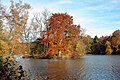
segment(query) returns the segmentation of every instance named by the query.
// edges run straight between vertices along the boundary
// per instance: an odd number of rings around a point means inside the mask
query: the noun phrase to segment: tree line
[[[93,38],[93,42],[91,48],[91,53],[94,54],[105,54],[109,55],[114,54],[120,54],[120,30],[117,30],[113,32],[111,36],[104,36],[106,37],[103,36],[99,38],[96,36]]]

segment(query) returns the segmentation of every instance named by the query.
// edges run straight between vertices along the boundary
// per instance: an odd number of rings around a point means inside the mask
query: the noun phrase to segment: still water
[[[28,59],[16,58],[17,61],[22,65],[25,70],[27,70],[32,80],[34,77],[37,80],[46,80],[44,79],[51,80],[120,80],[120,55],[114,56],[116,55],[110,55],[112,56],[106,55],[88,55],[79,59],[73,60],[58,60],[40,59]]]

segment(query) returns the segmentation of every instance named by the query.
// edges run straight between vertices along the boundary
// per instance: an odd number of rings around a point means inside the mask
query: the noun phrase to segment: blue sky
[[[100,36],[99,37],[103,35],[104,36],[112,34],[114,31],[120,29],[120,0],[23,0],[21,1],[26,2],[30,4],[32,8],[30,12],[30,16],[31,16],[33,12],[40,12],[45,8],[47,8],[51,13],[55,13],[59,12],[60,13],[64,13],[66,12],[72,16],[73,16],[75,25],[76,24],[80,24],[82,28],[85,28],[86,30],[86,34],[88,34],[92,36],[93,38],[96,35]],[[5,5],[9,5],[9,0],[1,0]],[[19,0],[14,0],[17,1]]]

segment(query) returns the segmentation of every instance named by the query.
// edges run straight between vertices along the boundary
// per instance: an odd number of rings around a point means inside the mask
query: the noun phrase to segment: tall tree
[[[5,36],[4,42],[5,41],[8,46],[9,44],[9,48],[8,50],[6,46],[6,50],[9,51],[9,53],[14,53],[16,50],[16,53],[21,53],[21,51],[22,50],[16,49],[20,47],[23,40],[23,35],[24,37],[23,33],[25,32],[25,27],[27,27],[26,25],[27,23],[28,15],[30,7],[30,5],[28,4],[23,4],[22,1],[20,1],[16,3],[12,0],[11,1],[11,6],[9,7],[10,11],[6,11],[2,8],[0,8],[0,10],[2,13],[0,17],[0,27],[2,27],[1,30],[2,28],[2,32]],[[2,25],[1,23],[2,21]]]
[[[43,36],[42,38],[44,39],[42,41],[46,43],[48,46],[48,51],[46,55],[59,55],[59,56],[66,51],[68,51],[67,44],[69,40],[75,38],[73,39],[78,38],[80,30],[80,26],[78,25],[74,25],[73,22],[72,16],[71,16],[66,13],[55,13],[54,15],[53,13],[50,19],[50,22],[49,27],[47,31]]]
[[[7,33],[5,29],[6,17],[6,13],[7,15],[5,7],[3,7],[5,6],[0,3],[0,55],[5,55],[5,53],[8,54],[10,52],[8,51],[10,46],[9,46],[7,41],[7,37],[6,33]]]

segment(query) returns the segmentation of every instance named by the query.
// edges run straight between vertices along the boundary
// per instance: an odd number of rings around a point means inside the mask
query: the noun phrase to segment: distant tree
[[[51,13],[46,9],[45,8],[42,12],[38,12],[33,14],[33,18],[31,19],[30,26],[29,28],[31,32],[30,31],[31,37],[31,41],[35,41],[37,38],[41,38],[41,37],[47,30],[49,26],[49,21]]]
[[[30,43],[34,45],[32,46],[31,47],[31,52],[30,53],[31,55],[36,54],[44,54],[47,50],[47,46],[43,43],[41,42],[40,38],[37,38],[34,42]]]
[[[94,43],[91,48],[92,49],[92,53],[95,54],[101,54],[100,45],[101,47],[100,43]]]
[[[117,50],[118,48],[119,43],[120,45],[120,30],[117,30],[113,32],[111,39],[112,47],[116,49],[113,50]]]
[[[82,40],[77,40],[79,41],[75,41],[77,42],[76,45],[75,51],[78,53],[80,54],[78,55],[84,55],[87,51],[86,50],[86,46]]]
[[[94,43],[97,43],[98,42],[98,38],[97,35],[96,35],[93,40]]]
[[[117,54],[120,54],[120,44],[118,45]]]
[[[46,9],[45,9],[41,12],[33,13],[33,16],[31,20],[29,28],[30,32],[30,36],[28,37],[30,37],[30,41],[34,43],[31,44],[35,44],[34,47],[32,46],[31,54],[41,53],[45,53],[47,49],[45,44],[41,42],[41,39],[44,33],[45,34],[47,31],[49,26],[49,22],[51,13]]]
[[[81,39],[84,35],[85,36],[86,29],[85,28],[81,28],[80,33],[80,34]]]
[[[106,44],[106,52],[105,50],[106,54],[110,55],[112,53],[111,44],[109,41],[106,41],[105,46]]]
[[[95,37],[93,40],[93,43],[91,47],[93,53],[96,54],[111,54],[112,50],[111,51],[111,46],[109,40],[109,36],[104,36],[106,37],[103,36],[99,38],[96,36]]]
[[[85,45],[86,54],[87,52],[88,54],[91,50],[90,48],[92,45],[92,40],[91,36],[87,35],[84,35],[81,40]]]

